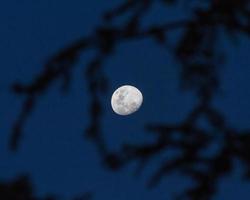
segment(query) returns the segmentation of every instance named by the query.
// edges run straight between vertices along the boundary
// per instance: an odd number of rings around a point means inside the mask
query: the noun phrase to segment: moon
[[[141,92],[136,87],[129,85],[123,85],[114,91],[114,92],[111,99],[111,105],[114,112],[119,115],[129,115],[135,112],[141,107],[143,100],[143,96]]]

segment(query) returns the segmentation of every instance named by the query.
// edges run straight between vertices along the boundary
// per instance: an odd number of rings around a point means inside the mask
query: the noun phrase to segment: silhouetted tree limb
[[[21,175],[20,176],[12,180],[8,181],[0,181],[0,196],[1,200],[54,200],[61,199],[54,195],[47,195],[46,197],[42,198],[35,196],[35,192],[33,186],[33,185],[28,175]],[[92,200],[94,195],[90,192],[86,192],[78,197],[73,198],[72,200]]]
[[[100,70],[103,58],[104,60],[113,48],[113,45],[118,42],[129,39],[136,39],[148,37],[156,37],[160,33],[158,32],[171,30],[188,25],[188,21],[181,21],[172,23],[161,26],[150,27],[148,30],[131,32],[127,29],[123,30],[112,28],[103,28],[98,29],[95,37],[85,38],[78,41],[55,56],[50,59],[45,66],[44,71],[35,78],[31,83],[32,84],[24,85],[19,83],[15,83],[12,88],[15,93],[19,95],[24,95],[27,97],[24,103],[24,106],[18,119],[15,123],[10,144],[12,150],[17,150],[18,142],[21,137],[22,126],[24,125],[26,118],[30,115],[36,100],[36,98],[45,93],[53,83],[59,79],[63,81],[63,86],[64,92],[68,87],[71,79],[70,75],[73,68],[78,60],[80,53],[86,49],[95,48],[100,49],[100,55],[97,54],[95,58],[89,64],[86,71],[86,78],[90,81],[89,90],[94,96],[97,90],[101,90],[103,93],[107,88],[107,81],[105,77],[97,77],[102,74]],[[97,105],[95,102],[93,110],[98,110]],[[92,99],[98,101],[96,97]]]
[[[48,196],[44,198],[39,198],[34,196],[34,193],[31,182],[30,181],[28,176],[24,175],[19,177],[14,180],[7,182],[0,182],[0,198],[3,200],[55,200],[55,198],[51,196]]]
[[[12,150],[16,150],[22,135],[23,125],[33,109],[37,99],[49,89],[55,80],[62,80],[64,90],[71,82],[71,72],[78,60],[79,56],[89,49],[96,49],[96,54],[86,67],[85,75],[88,85],[88,90],[90,97],[90,122],[85,135],[94,142],[105,165],[114,170],[118,170],[125,165],[131,162],[138,162],[137,171],[141,172],[144,167],[154,158],[169,150],[176,150],[180,153],[174,158],[165,158],[162,163],[149,181],[149,186],[155,186],[167,175],[176,171],[194,180],[195,184],[193,188],[188,189],[175,198],[184,199],[202,200],[211,199],[216,192],[218,182],[220,178],[229,174],[232,170],[233,159],[239,159],[245,166],[245,177],[250,178],[250,159],[249,152],[250,141],[249,130],[241,131],[229,126],[225,116],[212,106],[213,99],[220,89],[220,70],[222,50],[217,47],[222,34],[232,37],[240,33],[250,36],[250,11],[249,0],[218,0],[206,1],[207,7],[199,6],[200,1],[192,1],[195,5],[191,8],[193,14],[192,18],[157,26],[153,25],[145,29],[141,28],[140,24],[152,5],[156,3],[161,3],[166,6],[184,2],[180,0],[129,0],[104,14],[105,23],[96,29],[92,36],[83,38],[56,55],[49,60],[44,69],[30,84],[24,85],[19,83],[12,86],[15,93],[26,96],[23,108],[19,117],[14,125],[10,146]],[[124,144],[118,152],[110,152],[105,142],[101,126],[103,111],[100,98],[108,89],[108,81],[105,75],[102,65],[112,54],[116,50],[116,46],[122,42],[147,38],[154,39],[158,45],[166,45],[168,32],[180,29],[184,31],[178,40],[177,44],[168,48],[180,64],[180,84],[182,89],[194,91],[198,100],[197,104],[184,120],[175,124],[152,124],[146,125],[146,130],[152,132],[155,136],[155,140],[148,144]],[[114,25],[113,21],[128,13],[132,14],[124,24]],[[209,147],[214,144],[219,144],[219,149],[215,155],[205,155],[204,152],[209,152]],[[199,127],[198,121],[203,118],[210,124],[210,130],[204,130]]]

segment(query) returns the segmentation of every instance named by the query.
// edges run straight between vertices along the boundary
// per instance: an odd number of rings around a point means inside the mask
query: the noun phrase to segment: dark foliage
[[[138,162],[139,172],[149,163],[151,159],[171,149],[177,149],[181,154],[175,158],[165,159],[149,181],[149,187],[155,186],[167,175],[175,171],[191,178],[195,183],[193,187],[185,191],[175,198],[179,199],[208,200],[214,195],[220,178],[229,174],[233,168],[233,160],[238,159],[245,165],[245,177],[250,178],[250,135],[248,130],[240,131],[228,125],[226,117],[212,106],[211,102],[220,89],[220,77],[221,53],[217,45],[222,33],[233,37],[240,33],[250,36],[250,6],[248,0],[209,0],[205,1],[163,0],[129,0],[105,14],[103,25],[97,28],[91,37],[80,39],[51,58],[45,66],[44,71],[37,76],[30,84],[26,85],[18,83],[13,85],[12,89],[15,93],[26,97],[21,113],[14,126],[9,146],[13,150],[17,150],[23,135],[22,130],[25,123],[40,96],[44,94],[56,80],[62,80],[63,84],[62,89],[66,91],[71,81],[71,73],[80,55],[90,49],[96,49],[96,56],[87,66],[85,72],[85,79],[87,79],[90,99],[90,123],[86,131],[85,136],[94,143],[99,151],[105,165],[114,170],[118,170],[125,165],[131,162]],[[105,143],[100,124],[102,117],[103,111],[99,95],[105,94],[108,88],[108,81],[104,74],[103,62],[110,57],[119,43],[131,40],[139,40],[145,38],[153,38],[159,44],[169,49],[180,63],[180,84],[182,89],[194,92],[198,100],[197,104],[184,120],[176,124],[146,124],[146,129],[156,136],[154,142],[147,144],[124,144],[119,152],[111,153]],[[152,5],[160,2],[163,6],[170,6],[178,3],[195,4],[191,7],[193,14],[192,18],[163,25],[149,27],[141,30],[140,24]],[[176,46],[168,47],[166,34],[177,29],[184,30]],[[205,156],[201,154],[212,144],[219,144],[220,148],[216,155]],[[113,22],[126,13],[131,13],[130,18],[123,24],[116,26]],[[198,122],[201,118],[206,120],[211,126],[210,131],[198,127]],[[199,5],[201,2],[206,3],[206,7]]]

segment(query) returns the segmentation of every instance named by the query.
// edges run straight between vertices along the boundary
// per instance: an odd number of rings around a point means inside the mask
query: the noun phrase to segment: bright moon
[[[143,101],[143,97],[141,92],[135,87],[130,85],[124,85],[115,90],[112,96],[111,101],[111,105],[114,112],[120,115],[128,115],[133,113],[137,111],[140,107]]]

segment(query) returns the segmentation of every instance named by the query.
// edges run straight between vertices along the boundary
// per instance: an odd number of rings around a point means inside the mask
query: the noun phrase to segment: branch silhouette
[[[21,175],[14,180],[8,181],[10,182],[0,182],[0,193],[1,199],[7,200],[55,200],[55,198],[51,196],[48,196],[44,198],[38,198],[34,196],[34,192],[29,178],[27,175]]]
[[[150,160],[171,149],[177,150],[181,153],[174,158],[165,158],[158,169],[149,181],[148,186],[153,188],[166,176],[174,171],[178,172],[190,178],[195,182],[194,186],[184,191],[175,199],[210,200],[216,192],[219,180],[224,176],[229,175],[233,168],[233,159],[239,159],[245,166],[245,177],[250,178],[250,157],[248,153],[250,149],[250,130],[240,131],[228,125],[226,117],[212,106],[212,100],[220,89],[220,66],[223,61],[222,57],[223,53],[219,51],[218,44],[222,33],[234,38],[240,33],[250,36],[250,6],[248,0],[218,0],[206,1],[207,7],[200,6],[198,1],[190,2],[193,15],[191,18],[160,25],[154,25],[142,30],[140,24],[154,3],[161,3],[164,7],[184,2],[176,0],[129,0],[119,6],[105,13],[103,17],[104,21],[103,25],[98,27],[90,37],[85,37],[59,52],[48,61],[44,69],[31,83],[26,85],[19,83],[14,84],[12,88],[16,94],[25,96],[26,98],[19,116],[14,126],[10,140],[10,148],[16,151],[23,136],[23,127],[39,99],[52,85],[57,80],[62,81],[62,90],[66,92],[72,79],[71,74],[80,55],[91,49],[96,50],[96,54],[86,67],[85,75],[88,85],[88,90],[90,98],[90,123],[85,132],[85,136],[94,143],[98,150],[105,166],[113,170],[117,170],[131,162],[138,162],[137,172],[141,172],[146,165],[150,164]],[[108,89],[108,80],[104,73],[102,65],[112,54],[120,43],[135,40],[146,39],[144,38],[154,39],[157,44],[166,46],[180,64],[180,81],[181,89],[195,92],[198,102],[191,112],[187,115],[186,119],[176,124],[146,124],[145,129],[155,135],[155,141],[148,144],[124,144],[119,152],[110,152],[105,142],[105,136],[102,132],[101,123],[103,112],[100,96],[106,93]],[[175,46],[169,47],[167,34],[180,28],[183,32]],[[203,155],[214,144],[219,144],[220,148],[215,155]],[[113,22],[128,13],[132,14],[126,22],[117,26]],[[198,126],[199,119],[205,119],[210,125],[210,130],[204,130]]]
[[[47,195],[46,197],[42,198],[35,196],[35,192],[33,187],[31,186],[33,185],[28,175],[21,175],[16,178],[12,180],[8,181],[1,181],[0,184],[0,195],[1,199],[6,200],[54,200],[61,199],[56,196],[54,195]],[[93,198],[93,194],[89,192],[87,192],[77,197],[76,197],[71,200],[92,200]]]

